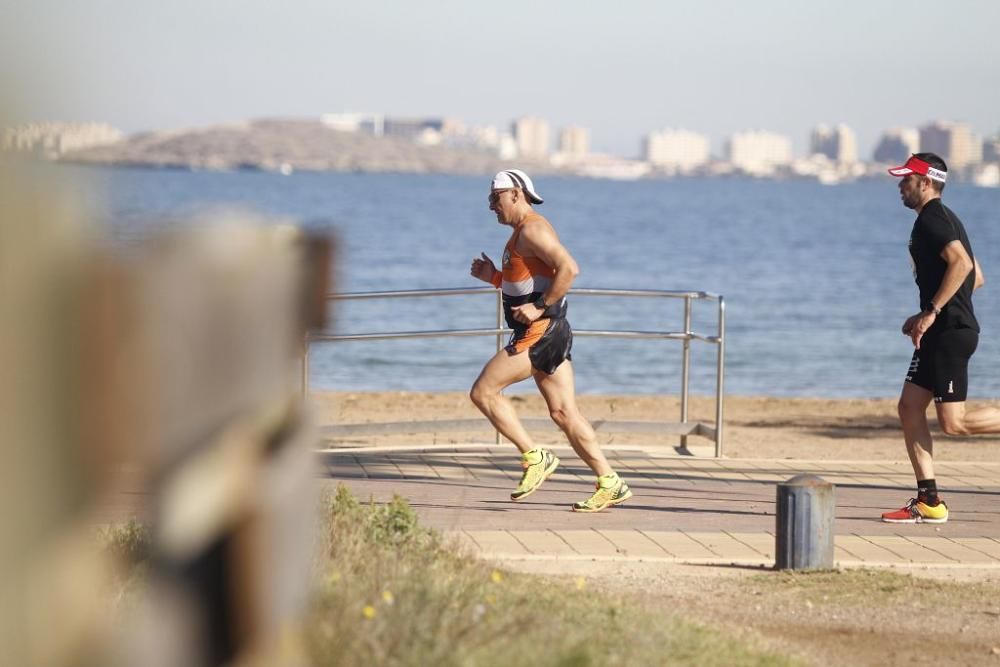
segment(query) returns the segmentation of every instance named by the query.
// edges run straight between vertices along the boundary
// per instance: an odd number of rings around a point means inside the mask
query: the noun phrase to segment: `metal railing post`
[[[718,299],[718,337],[716,391],[715,455],[719,459],[723,454],[724,439],[723,434],[723,410],[725,351],[725,309],[724,298],[720,295]]]
[[[303,398],[307,398],[309,391],[309,352],[310,346],[308,332],[304,337],[303,342],[301,360],[302,367],[301,370],[301,393]]]
[[[686,425],[688,420],[689,381],[690,361],[690,336],[683,340],[682,363],[681,394],[681,412],[680,417],[681,423]],[[684,317],[683,332],[689,336],[691,332],[691,318],[692,302],[690,297],[685,296],[684,301]],[[687,448],[687,434],[680,436],[680,448]]]
[[[503,311],[502,291],[498,289],[496,292],[496,301],[497,305],[496,312],[496,324],[497,328],[496,341],[496,352],[499,353],[502,348]],[[501,443],[501,434],[499,430],[495,430],[495,444],[500,445]]]

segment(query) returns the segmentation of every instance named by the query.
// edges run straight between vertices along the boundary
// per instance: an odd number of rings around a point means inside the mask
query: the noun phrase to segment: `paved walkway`
[[[357,497],[386,501],[396,492],[407,499],[425,524],[451,534],[483,558],[510,560],[606,560],[771,566],[774,562],[776,484],[802,472],[816,474],[836,485],[835,561],[838,566],[1000,568],[1000,463],[936,463],[939,485],[952,513],[947,525],[895,525],[879,522],[880,512],[900,507],[913,493],[913,476],[908,462],[709,459],[675,455],[673,451],[622,447],[604,448],[608,459],[633,488],[634,497],[624,505],[596,514],[571,513],[570,505],[592,493],[593,476],[568,448],[554,448],[564,463],[539,491],[517,504],[508,499],[521,474],[513,447],[481,446],[338,450],[321,453],[326,481],[345,483]]]

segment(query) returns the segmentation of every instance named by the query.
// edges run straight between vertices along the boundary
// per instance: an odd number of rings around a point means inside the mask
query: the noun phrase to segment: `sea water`
[[[539,175],[534,181],[545,202],[537,209],[551,221],[582,270],[575,287],[706,291],[724,295],[726,307],[725,383],[728,394],[834,397],[884,397],[898,394],[913,347],[899,331],[904,318],[920,310],[906,247],[915,213],[902,207],[893,177],[827,187],[814,182],[717,179],[614,181]],[[511,229],[498,224],[487,206],[488,177],[395,174],[218,172],[65,167],[101,177],[106,195],[101,219],[119,241],[128,243],[190,220],[207,211],[234,208],[276,219],[292,220],[336,236],[335,290],[347,292],[483,286],[469,275],[470,262],[483,251],[497,262]],[[322,343],[311,345],[310,384],[317,389],[450,391],[467,389],[496,347],[496,337]],[[983,335],[970,367],[970,400],[1000,395],[1000,190],[950,184],[943,199],[963,220],[988,282],[974,297]],[[681,342],[669,340],[630,340],[576,337],[573,354],[578,390],[585,393],[677,393],[680,385]],[[336,302],[327,328],[335,334],[495,327],[495,296]],[[575,329],[682,330],[683,303],[672,300],[571,296],[569,319]],[[692,341],[691,391],[710,395],[715,389],[716,345]],[[716,334],[717,303],[694,302],[693,331]]]

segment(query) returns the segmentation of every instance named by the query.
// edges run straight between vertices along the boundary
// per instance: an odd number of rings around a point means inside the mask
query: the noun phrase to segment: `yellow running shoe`
[[[632,492],[626,483],[619,477],[615,476],[607,486],[602,486],[599,478],[595,493],[585,501],[575,503],[572,511],[583,512],[598,512],[608,507],[620,504],[632,497]]]
[[[926,523],[941,524],[947,522],[949,514],[946,504],[941,500],[938,505],[931,506],[915,498],[911,498],[903,508],[895,511],[883,513],[881,517],[883,522],[896,523]]]
[[[528,496],[540,487],[540,486],[555,470],[561,461],[550,451],[545,449],[537,448],[523,454],[521,462],[524,472],[516,490],[511,495],[511,500],[518,501]]]

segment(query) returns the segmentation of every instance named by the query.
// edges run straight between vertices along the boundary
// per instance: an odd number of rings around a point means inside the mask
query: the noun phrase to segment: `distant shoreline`
[[[231,167],[209,167],[177,163],[163,163],[82,159],[73,154],[59,159],[57,163],[71,166],[170,172],[231,174],[238,173],[292,176],[296,173],[315,174],[412,175],[478,177],[490,176],[507,165],[500,165],[486,170],[472,171],[447,171],[392,169],[367,170],[363,169],[324,169],[294,168],[285,171],[253,165],[238,165]],[[791,175],[776,177],[759,177],[741,173],[722,175],[687,174],[670,176],[661,174],[652,174],[634,179],[618,179],[582,174],[571,171],[542,168],[532,172],[547,176],[576,179],[640,182],[729,181],[767,183],[820,183],[814,178]],[[876,183],[882,180],[880,176],[870,175],[835,184],[821,184],[830,187],[863,183]],[[977,187],[974,183],[959,182],[951,185]]]
[[[884,165],[869,163],[837,163],[809,158],[759,173],[747,172],[718,159],[688,170],[668,170],[638,159],[592,154],[572,159],[524,158],[501,158],[496,151],[474,145],[423,144],[405,137],[379,136],[333,129],[318,120],[259,120],[197,129],[140,133],[113,142],[61,153],[55,159],[72,164],[197,171],[260,171],[289,175],[297,171],[311,172],[488,175],[515,164],[531,173],[614,180],[709,179],[735,179],[769,181],[808,181],[831,185],[885,177]],[[974,181],[971,174],[964,179],[956,172],[956,180]],[[984,180],[977,185],[997,185]]]

